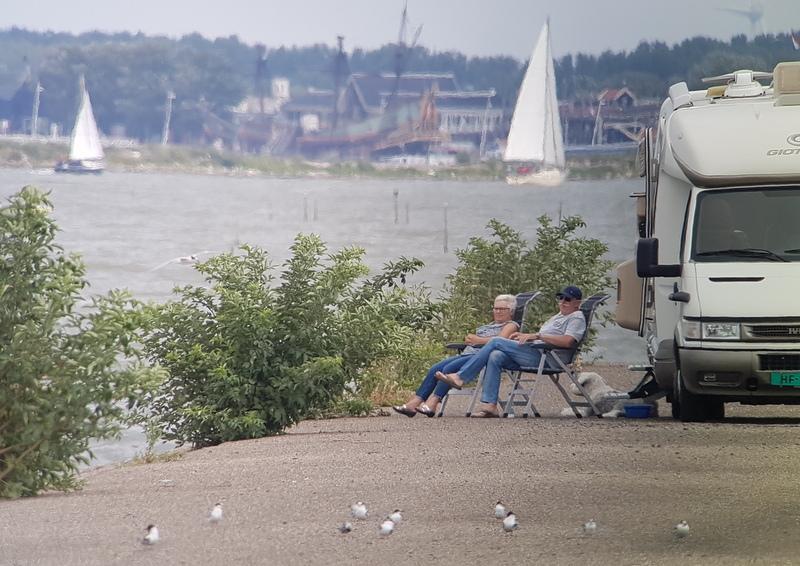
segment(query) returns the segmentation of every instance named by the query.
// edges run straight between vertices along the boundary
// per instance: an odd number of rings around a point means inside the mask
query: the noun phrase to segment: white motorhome
[[[689,422],[723,418],[725,401],[753,404],[800,403],[800,62],[779,63],[771,74],[745,70],[705,80],[726,83],[700,91],[690,91],[684,82],[672,86],[661,108],[657,130],[644,136],[640,153],[646,192],[637,195],[639,230],[636,258],[619,266],[617,323],[645,337],[652,373],[672,405],[673,417]]]

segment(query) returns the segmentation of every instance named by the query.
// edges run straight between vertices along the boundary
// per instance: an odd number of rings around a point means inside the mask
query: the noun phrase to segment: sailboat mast
[[[545,22],[546,35],[545,82],[545,109],[544,132],[546,134],[548,129],[552,130],[552,114],[549,101],[552,94],[550,91],[550,66],[548,63],[551,59],[550,30],[550,20],[548,15]],[[542,147],[543,165],[548,165],[546,158],[547,135],[543,135],[542,138]]]

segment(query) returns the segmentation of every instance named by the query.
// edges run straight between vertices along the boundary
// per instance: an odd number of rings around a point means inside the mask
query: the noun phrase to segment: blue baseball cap
[[[556,294],[556,298],[560,299],[563,298],[569,298],[575,300],[582,300],[582,293],[581,289],[575,286],[567,286],[560,292]]]

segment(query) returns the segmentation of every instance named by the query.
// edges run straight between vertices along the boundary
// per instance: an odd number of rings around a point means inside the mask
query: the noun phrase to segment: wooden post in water
[[[308,222],[308,197],[304,195],[303,204],[303,218],[304,222]]]
[[[398,203],[399,189],[395,188],[393,189],[394,205],[394,223],[398,225]]]
[[[318,220],[318,210],[317,201],[318,200],[314,199],[313,204],[313,220],[316,221]]]
[[[448,254],[448,204],[449,203],[445,202],[443,212],[443,252]]]

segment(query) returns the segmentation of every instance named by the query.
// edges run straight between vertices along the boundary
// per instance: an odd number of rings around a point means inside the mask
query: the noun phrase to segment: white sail
[[[549,22],[545,22],[531,57],[522,83],[513,115],[503,160],[507,162],[533,162],[544,168],[564,169],[565,164],[563,138],[557,101],[554,68],[550,45]]]
[[[98,129],[93,114],[90,98],[85,86],[82,90],[82,97],[79,110],[72,133],[69,157],[70,161],[101,161],[104,157],[104,153],[100,141]]]

